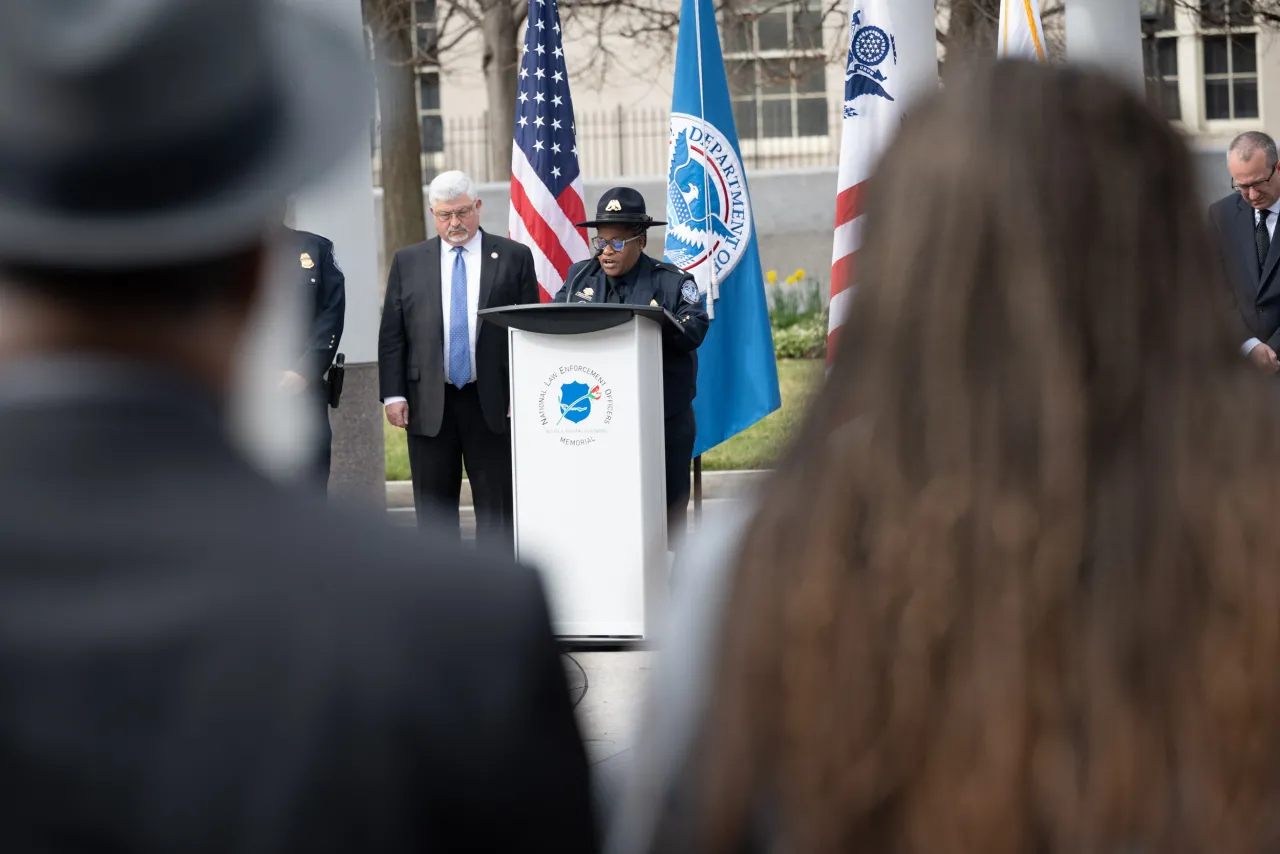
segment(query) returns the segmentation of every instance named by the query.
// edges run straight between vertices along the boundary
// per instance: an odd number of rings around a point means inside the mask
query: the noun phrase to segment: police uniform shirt
[[[306,348],[291,370],[302,376],[313,386],[318,386],[331,364],[339,346],[345,323],[345,277],[337,262],[333,243],[325,237],[309,232],[286,228],[298,253],[298,286],[311,315]]]
[[[638,263],[621,277],[606,277],[607,285],[606,303],[613,304],[627,304],[639,275],[642,266]]]

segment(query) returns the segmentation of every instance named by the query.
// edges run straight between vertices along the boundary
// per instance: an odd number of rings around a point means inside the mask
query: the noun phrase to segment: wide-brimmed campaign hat
[[[249,243],[283,213],[286,197],[332,168],[367,131],[372,108],[372,82],[359,41],[323,16],[270,0],[127,0],[70,4],[48,0],[0,0],[0,263],[102,268],[156,265],[195,259]]]
[[[643,196],[637,190],[627,187],[615,187],[605,192],[598,202],[595,220],[575,224],[575,227],[595,228],[608,225],[654,226],[667,224],[647,215]]]

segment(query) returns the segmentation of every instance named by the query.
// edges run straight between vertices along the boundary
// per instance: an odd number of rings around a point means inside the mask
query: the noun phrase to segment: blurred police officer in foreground
[[[357,42],[291,6],[259,0],[173,0],[71,4],[37,0],[0,0],[0,554],[0,852],[184,852],[590,851],[595,846],[586,762],[537,575],[515,565],[474,555],[441,537],[428,548],[376,518],[336,512],[310,490],[292,490],[265,479],[237,452],[224,427],[240,376],[268,374],[266,359],[251,372],[236,365],[284,283],[267,277],[268,233],[278,236],[285,198],[365,139],[371,85]]]
[[[345,277],[336,260],[333,243],[324,237],[305,231],[285,229],[291,248],[296,250],[296,274],[304,308],[308,312],[310,321],[305,351],[291,370],[286,371],[281,381],[281,387],[288,392],[306,395],[309,408],[316,411],[320,436],[316,462],[316,474],[322,487],[328,481],[331,460],[332,432],[329,420],[330,394],[325,378],[337,352],[343,330],[345,310]]]
[[[668,542],[679,543],[686,528],[690,483],[689,471],[696,430],[692,403],[696,393],[697,363],[696,351],[706,335],[709,322],[694,277],[670,263],[657,261],[644,253],[648,227],[666,224],[646,214],[644,199],[637,190],[619,186],[606,192],[599,200],[595,219],[576,226],[594,228],[594,258],[570,266],[565,285],[554,299],[558,302],[591,302],[663,307],[677,317],[677,329],[664,328],[662,337]]]

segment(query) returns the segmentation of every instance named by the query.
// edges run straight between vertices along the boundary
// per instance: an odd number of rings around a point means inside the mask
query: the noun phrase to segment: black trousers
[[[442,521],[460,536],[459,501],[464,462],[471,489],[476,515],[478,545],[502,549],[509,555],[513,548],[513,526],[512,467],[509,433],[494,433],[485,421],[475,383],[470,383],[460,389],[447,384],[441,427],[436,437],[408,434],[408,450],[416,513],[419,525],[430,519]]]
[[[687,514],[691,485],[690,467],[696,434],[696,423],[693,409],[689,408],[682,414],[666,419],[664,423],[664,436],[666,467],[666,489],[668,524],[668,542],[670,547],[682,541],[687,531]]]
[[[327,388],[322,384],[323,395],[319,395],[319,400],[313,400],[313,405],[318,412],[318,444],[316,452],[315,470],[319,485],[322,489],[327,487],[331,469],[332,441],[332,430],[329,418],[329,409],[327,393]]]

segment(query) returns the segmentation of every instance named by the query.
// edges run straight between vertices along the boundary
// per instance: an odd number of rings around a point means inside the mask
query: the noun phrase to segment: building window
[[[1206,118],[1210,120],[1255,119],[1259,117],[1259,102],[1256,45],[1256,35],[1252,33],[1207,35],[1202,38]]]
[[[416,0],[414,7],[415,41],[418,90],[418,106],[421,129],[421,147],[423,154],[433,154],[444,151],[443,119],[441,114],[440,79],[437,52],[436,0]]]
[[[741,139],[827,136],[828,119],[820,10],[803,1],[756,11],[737,8],[728,13],[725,25],[725,57],[735,123]]]
[[[1205,28],[1217,28],[1250,26],[1255,23],[1252,7],[1252,0],[1200,0],[1200,18],[1201,26]]]
[[[1154,36],[1154,47],[1150,39],[1145,43],[1144,66],[1146,74],[1148,102],[1170,120],[1181,120],[1181,109],[1179,88],[1177,36]]]

